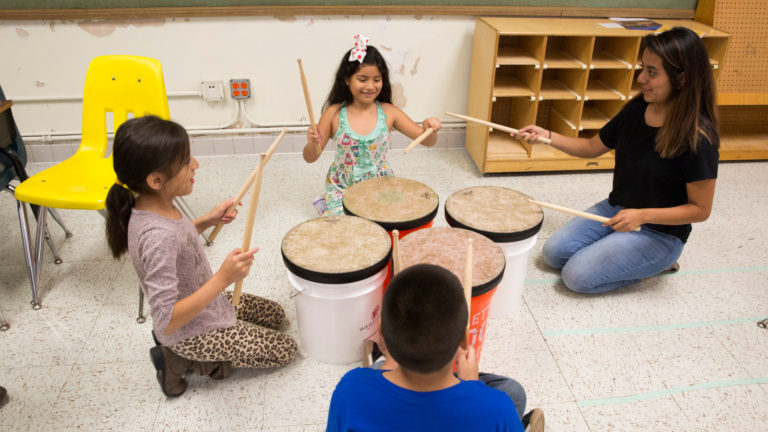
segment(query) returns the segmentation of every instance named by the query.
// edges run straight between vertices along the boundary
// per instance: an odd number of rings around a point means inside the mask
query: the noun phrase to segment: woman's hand
[[[642,224],[647,223],[644,209],[624,209],[620,211],[613,217],[603,224],[603,226],[609,226],[616,231],[621,232],[629,232],[641,226]]]
[[[521,140],[532,143],[539,137],[548,138],[551,136],[551,132],[548,130],[535,125],[528,125],[519,130],[517,134],[512,134],[510,135],[516,139]]]

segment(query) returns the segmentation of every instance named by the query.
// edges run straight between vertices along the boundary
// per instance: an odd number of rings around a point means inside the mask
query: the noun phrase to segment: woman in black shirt
[[[687,28],[677,27],[663,33],[646,35],[643,39],[642,70],[637,79],[643,93],[634,98],[591,139],[567,137],[533,125],[523,127],[515,137],[532,143],[538,136],[551,137],[553,147],[577,157],[593,158],[615,149],[615,165],[612,190],[609,197],[586,211],[610,218],[605,224],[583,219],[572,219],[546,242],[543,251],[545,262],[555,268],[561,268],[565,285],[575,292],[596,293],[610,291],[674,267],[691,230],[691,223],[707,220],[711,210],[716,182],[719,144],[714,103],[714,81],[707,51],[697,34]],[[642,225],[640,232],[631,231]]]

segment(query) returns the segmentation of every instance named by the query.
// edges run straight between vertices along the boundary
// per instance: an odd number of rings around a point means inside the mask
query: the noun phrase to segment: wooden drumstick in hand
[[[420,135],[411,143],[403,150],[404,155],[406,153],[415,147],[423,141],[430,135],[434,132],[434,129],[430,127],[424,132]]]
[[[261,157],[260,162],[257,168],[258,172],[254,186],[251,193],[251,197],[244,235],[241,250],[246,251],[250,250],[250,245],[254,222],[255,215],[259,199],[262,179],[262,172],[263,168],[266,164],[267,155],[263,153],[259,156]],[[235,307],[239,305],[241,295],[243,280],[241,279],[235,283],[235,287],[232,299],[232,303]]]
[[[319,131],[316,125],[314,114],[311,101],[307,82],[305,74],[303,68],[301,59],[297,59],[298,64],[299,68],[301,81],[307,109],[310,121],[310,128],[319,134]],[[319,143],[315,149],[318,155],[322,152]]]
[[[261,172],[261,160],[241,188],[235,197],[231,206],[226,210],[225,214],[234,211],[247,192],[254,183],[257,177]],[[265,164],[271,158],[282,139],[288,130],[284,127],[281,133],[268,149],[265,155],[266,159]],[[216,225],[214,229],[208,237],[208,240],[211,244],[223,227],[223,222],[220,220]]]
[[[473,283],[472,278],[472,270],[473,264],[472,260],[473,248],[473,239],[469,238],[467,246],[467,254],[463,284],[465,298],[467,303],[468,315],[467,328],[469,328],[471,323],[471,304]]]
[[[516,129],[502,125],[471,117],[450,112],[446,112],[447,115],[462,119],[466,121],[475,123],[483,125],[505,132],[516,135],[520,132]],[[543,137],[537,137],[535,141],[546,144],[551,144],[551,139]]]
[[[311,101],[307,82],[303,68],[301,59],[297,59],[298,64],[299,68],[303,91],[310,121],[310,127],[316,130],[316,124]]]
[[[399,231],[395,229],[392,232],[393,245],[392,252],[392,262],[393,276],[398,274],[402,269],[402,258],[399,245]]]
[[[572,209],[554,204],[529,199],[529,202],[536,204],[542,207],[544,207],[558,211],[575,216],[599,222],[604,223],[610,220],[609,218],[594,214],[573,209]],[[635,231],[641,231],[640,226],[632,230]]]

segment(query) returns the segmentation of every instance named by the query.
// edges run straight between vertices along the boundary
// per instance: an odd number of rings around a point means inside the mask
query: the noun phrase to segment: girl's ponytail
[[[136,194],[150,194],[154,193],[146,183],[147,176],[153,172],[163,173],[169,178],[173,177],[190,157],[189,138],[183,127],[176,123],[148,115],[127,120],[118,129],[115,134],[113,149],[113,166],[118,179],[108,192],[106,200],[106,234],[108,245],[114,258],[118,258],[128,251],[128,226],[134,204]]]
[[[128,225],[134,203],[134,194],[126,188],[117,184],[113,184],[108,192],[106,200],[106,236],[109,248],[114,258],[119,258],[128,250]]]

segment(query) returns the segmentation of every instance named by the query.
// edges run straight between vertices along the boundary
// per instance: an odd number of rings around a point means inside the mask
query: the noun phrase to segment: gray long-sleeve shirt
[[[194,318],[175,332],[166,335],[165,331],[170,321],[175,303],[191,294],[212,277],[212,272],[199,240],[197,231],[191,221],[184,216],[177,220],[169,219],[150,211],[133,209],[128,228],[128,249],[142,289],[150,304],[154,331],[161,344],[169,346],[199,335],[218,329],[232,327],[236,321],[235,307],[221,294]]]

